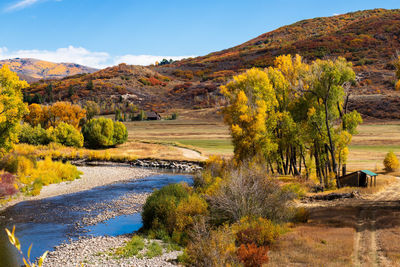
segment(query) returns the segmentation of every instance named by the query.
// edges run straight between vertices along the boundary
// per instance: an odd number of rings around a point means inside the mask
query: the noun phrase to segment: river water
[[[11,230],[12,226],[16,225],[16,235],[22,244],[22,248],[26,255],[29,245],[33,243],[31,254],[31,259],[38,257],[44,252],[70,239],[76,239],[80,236],[92,236],[105,235],[114,236],[122,234],[131,233],[139,229],[142,225],[140,213],[136,213],[129,215],[122,215],[98,224],[77,229],[74,224],[81,221],[83,217],[88,215],[85,208],[97,203],[106,203],[131,193],[144,193],[151,192],[164,186],[173,183],[185,182],[192,185],[192,176],[188,175],[167,173],[154,175],[141,179],[136,179],[124,182],[94,188],[86,191],[65,195],[34,201],[25,201],[11,207],[0,213],[0,266],[8,267],[21,266],[21,261],[16,251],[9,243],[6,235],[4,229],[6,227]],[[96,215],[96,211],[91,211],[91,215]]]

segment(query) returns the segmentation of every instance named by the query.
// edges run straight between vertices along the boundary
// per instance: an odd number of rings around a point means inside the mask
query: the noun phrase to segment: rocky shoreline
[[[151,194],[147,193],[130,193],[109,202],[103,202],[94,204],[88,207],[72,207],[72,210],[77,211],[84,211],[87,215],[80,220],[82,221],[76,222],[75,227],[78,229],[87,226],[94,225],[119,216],[124,215],[130,215],[134,213],[142,212],[142,206],[145,204],[147,197]]]
[[[49,253],[45,262],[44,266],[79,266],[83,263],[86,266],[175,266],[177,257],[182,252],[176,251],[169,251],[166,245],[160,241],[148,240],[145,242],[159,242],[163,247],[163,255],[152,258],[141,257],[121,258],[115,255],[114,249],[124,246],[126,242],[130,240],[132,234],[112,237],[108,236],[84,236],[77,239],[70,239],[64,243],[56,247]],[[95,187],[102,186],[118,182],[128,181],[134,179],[140,179],[157,173],[157,169],[136,168],[128,164],[114,163],[111,164],[103,162],[94,166],[79,166],[78,169],[83,172],[82,178],[76,180],[59,184],[54,184],[43,188],[40,195],[22,200],[31,200],[73,193],[91,189]],[[134,193],[132,192],[115,199],[103,202],[95,203],[89,206],[77,206],[71,207],[72,211],[85,214],[74,225],[77,232],[85,232],[85,227],[97,224],[122,215],[128,215],[140,212],[146,200],[150,193]]]
[[[126,181],[134,179],[141,179],[159,172],[157,170],[153,170],[141,168],[136,168],[132,167],[128,164],[115,163],[113,164],[101,163],[94,166],[78,166],[78,170],[84,172],[80,179],[68,182],[64,182],[57,184],[52,184],[43,187],[43,188],[38,196],[25,196],[21,194],[12,200],[0,207],[0,212],[11,206],[23,201],[37,200],[47,198],[79,192],[92,189],[96,187],[102,186],[118,182]]]
[[[202,170],[204,164],[203,162],[189,161],[170,160],[152,159],[139,159],[132,161],[126,162],[120,163],[122,162],[98,161],[93,161],[86,159],[76,160],[70,162],[74,165],[84,167],[87,166],[127,166],[143,168],[155,169],[159,169],[176,170],[181,172],[185,172],[192,173]]]
[[[146,266],[150,267],[167,266],[176,266],[175,264],[177,257],[183,252],[179,251],[169,251],[164,246],[162,255],[154,258],[138,257],[121,258],[116,256],[114,251],[116,248],[124,246],[130,239],[133,235],[129,234],[113,237],[105,236],[81,238],[66,244],[61,244],[48,254],[44,262],[44,266],[55,267],[63,266],[66,267],[74,267],[83,265],[86,266],[104,266],[115,267],[119,266],[123,267],[134,266]],[[146,240],[147,243],[155,241],[161,244],[163,242],[156,240]]]

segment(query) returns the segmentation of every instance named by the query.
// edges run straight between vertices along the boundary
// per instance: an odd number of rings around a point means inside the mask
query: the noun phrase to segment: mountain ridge
[[[11,70],[15,72],[19,75],[21,79],[27,80],[29,82],[33,82],[42,79],[57,79],[62,78],[73,75],[85,73],[91,73],[97,71],[97,69],[89,67],[74,63],[57,63],[31,58],[15,58],[11,59],[0,60],[0,67],[4,65],[8,65]]]

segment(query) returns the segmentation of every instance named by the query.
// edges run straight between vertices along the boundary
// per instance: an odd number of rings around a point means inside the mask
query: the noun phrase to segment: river
[[[4,230],[5,227],[11,229],[14,224],[16,227],[16,235],[19,239],[22,245],[22,249],[26,253],[29,245],[33,243],[31,254],[32,259],[37,257],[47,250],[52,250],[53,247],[71,239],[75,239],[81,236],[90,236],[107,235],[114,236],[133,232],[139,229],[142,225],[140,213],[135,213],[128,215],[122,215],[97,224],[80,228],[76,228],[76,223],[81,221],[83,217],[89,215],[84,210],[97,203],[106,203],[132,193],[148,193],[167,185],[173,183],[185,182],[192,185],[192,176],[181,174],[163,173],[140,179],[135,179],[123,182],[94,188],[86,191],[39,200],[22,202],[16,205],[11,207],[0,213],[0,266],[10,267],[17,266],[21,266],[21,261],[17,252],[9,243]],[[101,211],[94,210],[89,213],[94,216]]]

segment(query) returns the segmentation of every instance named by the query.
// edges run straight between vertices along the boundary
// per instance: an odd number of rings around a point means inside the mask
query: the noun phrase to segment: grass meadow
[[[126,122],[129,134],[129,141],[139,143],[141,142],[188,147],[200,152],[205,156],[216,154],[227,156],[233,155],[233,149],[228,128],[224,125],[222,116],[218,109],[205,109],[201,110],[184,110],[177,112],[180,114],[177,120],[146,121]],[[400,122],[396,121],[390,121],[388,122],[367,122],[359,126],[357,135],[353,136],[352,142],[349,148],[348,167],[348,171],[363,169],[367,169],[378,172],[383,172],[383,160],[387,152],[393,151],[400,156]]]

